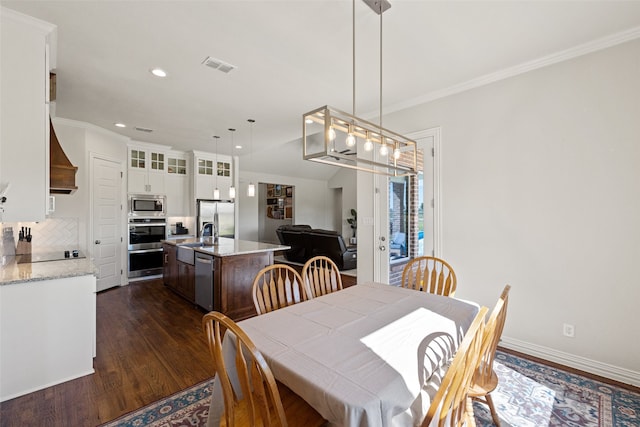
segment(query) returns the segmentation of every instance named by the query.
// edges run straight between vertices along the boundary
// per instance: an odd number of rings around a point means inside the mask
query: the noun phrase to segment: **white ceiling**
[[[232,139],[245,147],[234,153],[242,156],[243,169],[309,177],[327,176],[327,166],[289,161],[301,159],[301,114],[326,104],[347,111],[352,111],[352,4],[351,0],[327,1],[301,0],[279,1],[1,1],[0,4],[57,25],[57,116],[87,122],[139,140],[169,145],[177,149],[215,151],[212,135],[220,135],[219,150],[228,154],[231,146],[230,127],[237,129]],[[423,1],[391,0],[392,8],[383,14],[383,113],[415,105],[448,88],[640,26],[640,1]],[[379,106],[379,17],[360,0],[356,0],[356,114],[377,122]],[[208,55],[238,66],[227,75],[200,64]],[[247,118],[256,119],[253,131],[253,155],[248,155],[250,129]],[[154,77],[148,71],[159,66],[170,74],[165,80]],[[155,130],[150,135],[131,129],[136,126]],[[129,125],[123,131],[112,125],[117,121]],[[421,129],[393,129],[406,133]]]

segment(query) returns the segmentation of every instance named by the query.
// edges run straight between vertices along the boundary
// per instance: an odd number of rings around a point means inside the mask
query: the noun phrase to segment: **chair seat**
[[[469,393],[470,397],[484,396],[496,389],[499,380],[495,372],[496,371],[492,371],[490,379],[485,378],[476,371],[470,389]]]

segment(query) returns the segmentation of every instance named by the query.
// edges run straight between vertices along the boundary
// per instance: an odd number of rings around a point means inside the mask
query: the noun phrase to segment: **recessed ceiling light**
[[[242,149],[243,148],[242,145],[236,145],[235,148],[238,149]]]
[[[125,128],[126,126],[125,124],[121,123],[114,123],[114,126],[121,128]]]
[[[165,71],[162,69],[158,68],[155,68],[150,70],[150,72],[154,75],[158,77],[166,77],[167,75],[166,71]]]
[[[312,124],[313,122],[314,121],[308,118],[305,120],[306,125],[307,124]]]

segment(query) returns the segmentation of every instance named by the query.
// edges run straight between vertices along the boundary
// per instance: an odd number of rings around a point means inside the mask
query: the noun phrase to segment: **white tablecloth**
[[[275,377],[303,398],[334,426],[403,426],[420,425],[449,360],[478,311],[477,304],[377,283],[367,283],[358,285],[263,315],[239,322],[266,359]],[[209,426],[214,426],[222,407],[222,396],[218,387],[214,387]],[[224,340],[223,346],[227,358],[235,353],[231,340]]]

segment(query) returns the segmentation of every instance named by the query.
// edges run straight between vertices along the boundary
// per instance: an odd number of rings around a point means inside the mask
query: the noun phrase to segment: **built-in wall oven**
[[[163,265],[162,240],[166,239],[167,233],[167,227],[166,218],[155,217],[151,218],[129,217],[128,260],[128,277],[133,278],[157,275],[161,274]]]

